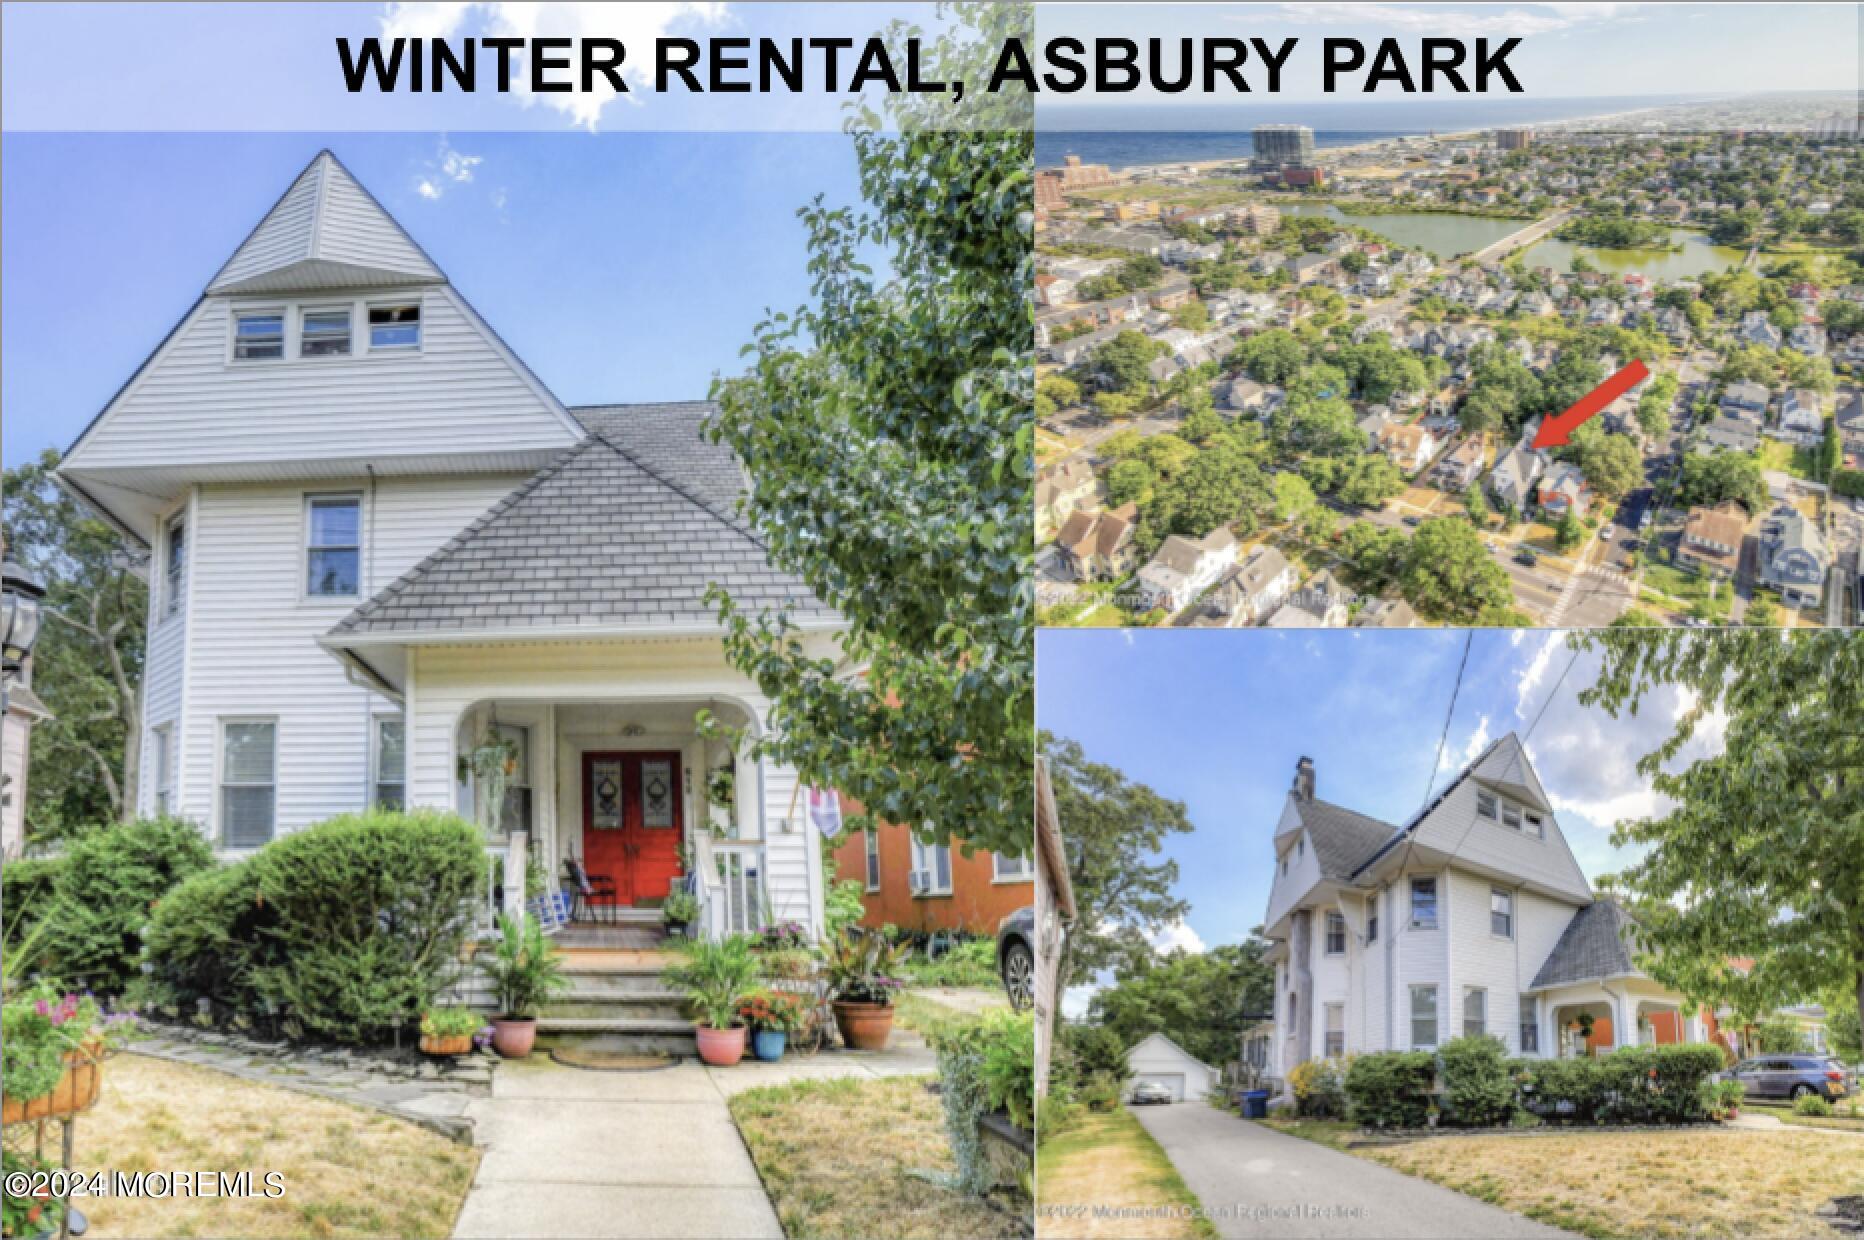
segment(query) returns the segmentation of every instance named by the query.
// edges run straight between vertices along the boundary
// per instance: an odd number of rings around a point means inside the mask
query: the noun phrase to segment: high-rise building
[[[1508,151],[1526,149],[1532,145],[1534,137],[1534,130],[1526,128],[1499,128],[1493,131],[1494,144],[1499,150]]]
[[[1065,204],[1064,195],[1072,192],[1112,185],[1118,180],[1108,165],[1100,164],[1089,165],[1083,163],[1078,155],[1070,154],[1065,156],[1063,166],[1057,169],[1044,169],[1037,172],[1037,206],[1055,210]]]
[[[1253,163],[1262,167],[1288,167],[1306,168],[1314,166],[1314,146],[1312,129],[1306,126],[1277,124],[1257,126],[1253,131],[1254,153]]]

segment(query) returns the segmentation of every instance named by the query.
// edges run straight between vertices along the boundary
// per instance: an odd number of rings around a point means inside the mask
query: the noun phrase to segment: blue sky
[[[500,134],[7,134],[0,142],[6,176],[0,186],[0,345],[1,457],[10,465],[51,445],[63,450],[178,320],[210,278],[313,155],[327,145],[402,223],[518,354],[567,404],[701,398],[714,372],[739,369],[739,351],[766,307],[790,310],[808,298],[805,235],[793,213],[819,193],[833,202],[859,202],[851,142],[841,134]]]
[[[1616,819],[1655,813],[1661,805],[1633,766],[1668,735],[1681,701],[1673,689],[1655,694],[1636,719],[1614,720],[1575,701],[1596,676],[1596,655],[1573,656],[1562,633],[1545,631],[1323,630],[1309,632],[1041,631],[1038,635],[1037,711],[1039,727],[1080,742],[1090,757],[1185,803],[1196,832],[1172,838],[1164,854],[1179,862],[1178,894],[1192,905],[1185,927],[1173,929],[1164,942],[1199,947],[1239,941],[1263,919],[1270,887],[1273,832],[1299,756],[1315,760],[1319,797],[1400,825],[1422,806],[1466,639],[1472,645],[1434,786],[1440,787],[1495,738],[1511,730],[1524,737],[1571,847],[1589,879],[1622,865],[1629,855],[1610,847],[1609,832]],[[1720,727],[1711,727],[1686,752],[1692,758],[1719,742]]]
[[[1500,39],[1520,35],[1522,43],[1507,59],[1527,95],[1545,98],[1858,89],[1858,7],[1845,4],[1734,4],[1514,3],[1503,5],[1274,3],[1241,5],[1039,5],[1037,35],[1044,40],[1065,34],[1085,38],[1260,37],[1275,45],[1292,36],[1301,40],[1283,69],[1281,99],[1405,99],[1390,85],[1374,96],[1322,93],[1322,39],[1359,38],[1370,51],[1378,38],[1395,37],[1409,58],[1419,55],[1419,39],[1428,36]],[[1095,104],[1162,106],[1198,101],[1196,96],[1142,92],[1112,97],[1083,93],[1043,98],[1043,110]],[[1252,78],[1253,54],[1244,75],[1256,92],[1266,88],[1266,77]]]

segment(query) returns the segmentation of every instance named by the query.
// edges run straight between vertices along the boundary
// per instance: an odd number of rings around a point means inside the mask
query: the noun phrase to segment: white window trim
[[[1487,788],[1476,787],[1475,817],[1487,821],[1522,838],[1545,843],[1547,816],[1546,812],[1529,806],[1523,802]],[[1489,798],[1494,804],[1496,812],[1492,815],[1482,812],[1483,798]],[[1517,821],[1512,826],[1507,820],[1511,812]],[[1530,819],[1539,825],[1530,828]]]
[[[1443,908],[1443,885],[1435,875],[1414,875],[1409,880],[1406,887],[1409,896],[1408,925],[1411,930],[1435,930],[1441,928]],[[1424,924],[1418,920],[1416,897],[1416,885],[1421,882],[1431,883],[1433,894],[1431,921]]]
[[[1034,882],[1034,865],[1026,858],[1018,856],[1006,858],[1003,854],[992,853],[992,885],[1009,885]],[[1003,867],[1006,860],[1017,863],[1017,870],[1005,875]]]
[[[158,624],[180,614],[189,574],[189,565],[186,556],[191,555],[187,524],[188,511],[185,506],[168,517],[163,526],[163,551],[161,583],[161,611]],[[177,529],[181,530],[184,553],[179,580],[172,572],[174,553],[174,536]]]
[[[1538,997],[1530,995],[1522,995],[1518,1004],[1517,1027],[1518,1051],[1523,1054],[1541,1054]],[[1525,1046],[1525,1039],[1521,1035],[1530,1028],[1534,1031],[1535,1047],[1531,1050]]]
[[[1491,886],[1490,933],[1492,938],[1513,942],[1516,934],[1517,914],[1518,903],[1515,893],[1507,889]],[[1494,899],[1498,895],[1505,897],[1508,902],[1507,916],[1509,929],[1506,934],[1497,932],[1494,927],[1494,918],[1495,914]]]
[[[1327,1057],[1345,1053],[1345,1015],[1343,1002],[1329,1002],[1323,1004],[1322,1041],[1323,1055]],[[1336,1032],[1339,1038],[1339,1047],[1337,1052],[1330,1048],[1329,1042]],[[1330,1028],[1337,1012],[1339,1029]]]
[[[910,855],[914,869],[924,869],[933,885],[938,882],[938,868],[936,864],[936,850],[942,849],[947,853],[946,884],[942,887],[931,885],[921,892],[913,893],[915,898],[950,897],[953,893],[954,874],[949,844],[924,844],[915,836],[912,841]],[[925,865],[921,867],[922,851]]]
[[[424,355],[429,323],[429,302],[424,292],[418,289],[403,293],[383,292],[357,298],[333,300],[327,296],[298,299],[266,298],[229,305],[224,363],[229,366],[266,366],[302,362],[354,362],[370,358],[389,359]],[[350,351],[342,354],[302,355],[303,317],[308,313],[337,310],[347,308],[350,315]],[[370,308],[415,305],[420,310],[418,339],[416,345],[372,347],[367,314]],[[239,317],[276,313],[281,319],[281,356],[274,358],[239,358],[236,352]]]
[[[870,827],[863,831],[863,870],[864,890],[869,893],[875,893],[881,891],[882,877],[879,830]]]
[[[317,300],[297,304],[292,315],[293,339],[290,355],[294,360],[319,364],[351,361],[360,355],[357,349],[357,303],[353,301],[331,301]],[[313,315],[344,313],[348,324],[348,348],[343,353],[325,354],[305,354],[303,350],[307,318]]]
[[[407,296],[381,296],[365,299],[360,304],[359,320],[364,337],[362,350],[352,350],[352,356],[404,357],[424,354],[427,337],[428,316],[425,298],[418,292]],[[417,339],[413,345],[392,345],[379,347],[374,344],[369,322],[369,312],[374,309],[392,308],[411,305],[417,309]]]
[[[225,360],[227,365],[240,367],[277,365],[295,360],[295,341],[291,303],[265,301],[246,304],[235,304],[229,308],[226,353]],[[239,320],[243,317],[254,317],[263,315],[277,315],[280,320],[280,356],[273,358],[241,358],[237,352]]]
[[[1344,915],[1330,910],[1324,915],[1322,937],[1323,955],[1329,957],[1342,957],[1346,955],[1347,937],[1347,927]],[[1331,947],[1332,927],[1336,921],[1340,924],[1341,947],[1336,951]]]
[[[1412,1049],[1433,1049],[1441,1042],[1442,1024],[1439,988],[1434,984],[1410,984],[1408,991],[1408,1005],[1407,1010],[1408,1038]],[[1432,998],[1432,1008],[1433,1034],[1430,1043],[1421,1043],[1416,1040],[1417,1024],[1420,1018],[1417,1011],[1417,1000],[1419,991],[1430,991]]]
[[[397,711],[382,711],[372,715],[369,743],[369,781],[367,791],[367,808],[374,808],[381,803],[377,794],[383,781],[381,777],[381,725],[385,723],[400,723],[403,728],[403,766],[402,777],[399,782],[402,789],[402,809],[407,808],[408,767],[407,758],[407,728],[405,714]]]
[[[225,767],[226,730],[229,725],[256,724],[270,724],[273,728],[273,818],[269,842],[279,839],[279,783],[281,741],[279,719],[277,715],[229,715],[217,717],[211,816],[214,845],[219,854],[234,857],[249,856],[261,847],[233,846],[227,843],[223,796]]]
[[[1462,1036],[1479,1036],[1486,1035],[1489,1030],[1488,992],[1486,988],[1477,986],[1465,986],[1463,994],[1463,1006],[1459,1028]],[[1480,1006],[1480,1029],[1472,1035],[1469,1029],[1470,1018],[1469,1005],[1471,998],[1479,996]]]
[[[354,607],[356,603],[369,595],[369,582],[365,579],[371,518],[366,492],[358,490],[338,490],[334,491],[307,491],[303,493],[300,536],[297,563],[299,601],[301,605]],[[357,590],[349,594],[324,594],[311,592],[309,585],[309,566],[312,549],[312,512],[316,503],[334,500],[355,500],[358,509],[357,552]]]
[[[173,812],[173,724],[167,722],[151,727],[152,764],[155,768],[153,784],[152,807],[158,816],[170,816]]]

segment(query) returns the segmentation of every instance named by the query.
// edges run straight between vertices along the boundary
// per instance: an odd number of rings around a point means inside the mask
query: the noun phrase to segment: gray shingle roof
[[[1303,801],[1297,798],[1294,803],[1302,822],[1312,840],[1323,877],[1330,879],[1347,879],[1366,861],[1397,834],[1397,827],[1322,800]]]
[[[531,629],[540,631],[602,626],[682,627],[714,624],[715,611],[703,600],[709,584],[720,584],[747,610],[787,606],[798,620],[832,620],[835,616],[799,579],[772,568],[763,545],[733,507],[744,476],[728,449],[702,441],[697,430],[709,404],[691,402],[674,405],[604,406],[572,410],[591,433],[415,567],[359,607],[331,631],[331,636]]]
[[[1629,913],[1612,900],[1601,899],[1579,910],[1572,919],[1532,982],[1530,990],[1641,972],[1632,963],[1636,923]]]

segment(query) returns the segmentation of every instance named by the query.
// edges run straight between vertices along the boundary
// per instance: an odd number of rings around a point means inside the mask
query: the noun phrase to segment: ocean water
[[[1078,154],[1085,163],[1103,163],[1118,168],[1149,164],[1247,158],[1254,152],[1250,132],[1258,124],[1305,124],[1314,129],[1316,147],[1342,146],[1397,136],[1466,131],[1565,120],[1701,101],[1701,97],[1657,96],[1544,99],[1486,97],[1440,99],[1202,104],[1159,106],[1038,106],[1034,149],[1038,168],[1058,165],[1065,154]]]

